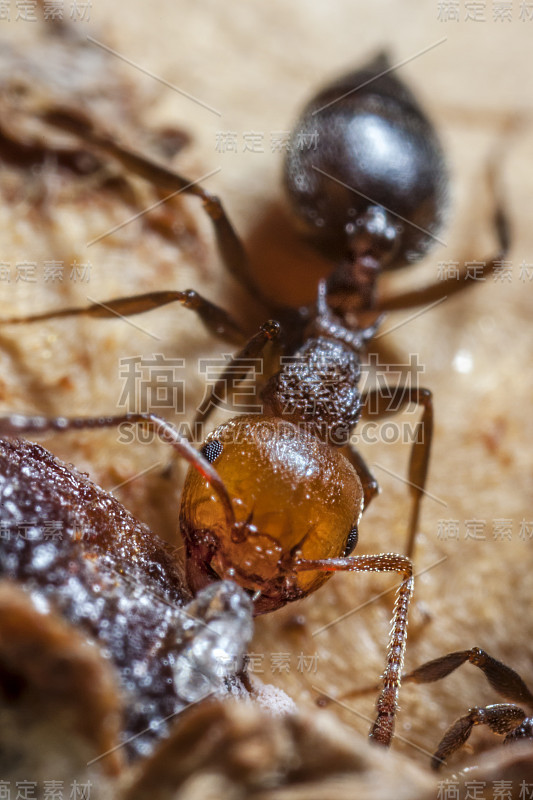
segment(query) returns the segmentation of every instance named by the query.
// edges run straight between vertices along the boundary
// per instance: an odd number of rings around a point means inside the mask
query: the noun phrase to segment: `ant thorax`
[[[361,371],[360,359],[358,353],[342,342],[321,336],[309,339],[297,351],[268,382],[262,394],[268,412],[301,425],[313,435],[333,446],[342,446],[346,443],[359,417],[361,404],[361,399],[358,387]]]

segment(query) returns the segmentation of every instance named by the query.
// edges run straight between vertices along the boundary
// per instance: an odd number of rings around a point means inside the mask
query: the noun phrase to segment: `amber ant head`
[[[362,510],[363,498],[361,484],[354,469],[340,453],[293,423],[279,418],[251,416],[237,417],[217,428],[208,436],[203,449],[204,456],[214,464],[230,498],[232,512],[230,518],[220,497],[194,468],[189,469],[182,496],[180,523],[187,550],[187,578],[191,589],[195,591],[220,578],[232,577],[244,588],[258,596],[255,605],[256,614],[267,612],[314,591],[330,576],[327,572],[298,572],[293,568],[298,559],[323,559],[347,555],[355,547],[357,527]]]

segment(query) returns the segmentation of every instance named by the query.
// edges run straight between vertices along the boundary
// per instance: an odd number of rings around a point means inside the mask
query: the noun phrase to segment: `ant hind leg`
[[[74,308],[68,308],[26,316],[8,318],[0,320],[0,324],[4,325],[23,324],[45,321],[74,316],[112,319],[132,316],[152,310],[174,302],[178,302],[185,307],[195,311],[208,330],[216,336],[238,343],[243,341],[244,335],[240,326],[227,312],[201,296],[194,290],[170,291],[157,291],[128,297],[112,299],[106,302],[94,301],[89,306]]]
[[[499,160],[501,156],[499,147],[488,163],[487,177],[490,192],[494,200],[493,225],[498,245],[498,250],[497,254],[486,259],[480,272],[472,271],[465,265],[459,275],[446,278],[408,292],[379,299],[374,310],[381,312],[407,309],[423,305],[431,305],[463,291],[479,282],[483,281],[495,271],[506,257],[510,247],[510,227],[507,213],[497,185]]]
[[[192,181],[172,170],[124,147],[114,140],[103,130],[97,128],[93,121],[82,115],[63,108],[58,108],[44,113],[43,118],[47,123],[73,134],[119,161],[125,168],[155,185],[171,192],[171,196],[182,193],[191,194],[199,198],[213,225],[220,255],[226,269],[251,295],[268,308],[270,304],[263,296],[251,275],[248,258],[241,240],[234,228],[219,198],[208,192],[196,181]]]

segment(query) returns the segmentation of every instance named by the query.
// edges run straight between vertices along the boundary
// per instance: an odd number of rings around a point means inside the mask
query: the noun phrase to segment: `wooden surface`
[[[296,2],[235,0],[228,4],[176,0],[147,6],[139,2],[93,5],[90,22],[74,24],[81,38],[89,35],[136,64],[137,68],[89,43],[103,60],[92,73],[97,95],[100,86],[108,102],[93,106],[115,133],[135,147],[146,146],[145,129],[167,124],[186,129],[193,141],[173,162],[178,170],[194,179],[218,170],[204,185],[221,196],[249,251],[257,276],[267,293],[290,302],[308,302],[314,297],[317,279],[329,269],[293,233],[283,217],[280,183],[281,156],[270,147],[271,133],[289,130],[299,108],[319,85],[386,48],[405,79],[432,115],[449,158],[452,202],[442,240],[420,266],[395,276],[393,287],[435,280],[439,262],[486,258],[494,246],[485,176],[489,155],[497,144],[502,148],[501,175],[513,233],[510,280],[490,280],[414,319],[403,313],[389,317],[384,327],[400,326],[383,340],[402,361],[415,353],[424,368],[422,383],[434,392],[436,423],[430,478],[422,515],[415,565],[418,574],[406,668],[449,651],[479,645],[516,668],[533,685],[531,601],[533,538],[519,537],[523,519],[533,537],[531,317],[533,280],[521,280],[520,264],[533,264],[531,85],[533,22],[521,21],[516,2],[509,21],[492,21],[493,5],[486,3],[485,22],[465,21],[466,3],[459,3],[460,22],[439,22],[437,2]],[[220,266],[209,225],[195,200],[176,203],[177,240],[165,238],[141,219],[87,249],[86,243],[134,214],[144,196],[130,203],[97,193],[90,185],[51,180],[50,174],[24,180],[24,192],[9,171],[2,172],[2,261],[91,260],[90,284],[0,284],[1,315],[82,303],[87,295],[100,300],[156,288],[196,288],[253,324],[260,314]],[[203,395],[203,377],[197,374],[196,358],[225,352],[185,310],[170,308],[138,320],[143,331],[121,323],[61,322],[0,332],[2,409],[83,415],[114,412],[122,389],[117,360],[122,356],[161,353],[192,363],[185,392],[188,409]],[[258,621],[253,651],[263,657],[264,681],[284,688],[301,707],[315,709],[315,685],[332,695],[374,682],[383,668],[393,592],[374,602],[367,601],[394,585],[387,576],[336,576],[313,597]],[[182,469],[174,468],[174,483],[159,474],[168,457],[164,448],[121,447],[113,433],[49,439],[45,444],[110,489],[159,461],[160,466],[116,492],[125,504],[166,538],[174,538]],[[472,668],[467,667],[438,686],[403,688],[395,749],[424,765],[446,726],[468,707],[499,700]],[[407,446],[380,443],[360,447],[381,482],[382,492],[361,524],[359,553],[401,550],[409,505],[404,483],[381,468],[406,475]],[[28,39],[24,57],[52,66],[43,54],[50,45],[28,22],[1,22],[0,33],[19,49]],[[371,695],[330,707],[345,724],[366,735],[375,701]],[[247,133],[261,133],[264,152],[243,151]],[[298,654],[318,657],[316,674],[297,669]],[[289,672],[271,672],[272,656],[290,653]],[[216,151],[222,136],[234,131],[238,153]],[[526,120],[513,138],[503,135],[508,121],[518,113]],[[483,540],[467,539],[473,520],[484,521]],[[456,522],[459,539],[443,540],[443,529]],[[494,740],[475,733],[474,750]],[[347,614],[351,616],[314,636],[313,632]],[[147,71],[177,88],[158,83]]]

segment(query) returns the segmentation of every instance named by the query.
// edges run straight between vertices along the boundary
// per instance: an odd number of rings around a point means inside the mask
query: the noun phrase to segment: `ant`
[[[382,272],[413,262],[424,254],[441,222],[447,174],[436,134],[409,90],[392,74],[384,55],[322,90],[305,109],[294,133],[318,130],[320,146],[316,151],[289,151],[284,178],[295,212],[307,224],[318,247],[328,252],[337,262],[328,279],[320,281],[316,305],[295,310],[267,302],[254,282],[242,244],[218,199],[176,173],[120,146],[86,118],[58,108],[42,113],[43,119],[117,159],[125,168],[168,190],[186,192],[200,197],[213,223],[222,259],[232,275],[276,316],[247,342],[226,370],[241,366],[240,378],[247,374],[246,361],[260,356],[271,341],[293,356],[268,381],[262,390],[263,414],[238,416],[209,433],[199,454],[165,421],[150,413],[81,419],[11,416],[0,420],[0,435],[10,435],[108,427],[126,423],[151,426],[191,464],[182,493],[180,524],[186,547],[186,575],[190,589],[195,592],[220,579],[232,578],[253,596],[255,614],[272,611],[317,589],[336,571],[396,572],[402,577],[395,604],[385,670],[371,737],[383,746],[391,744],[406,643],[408,608],[413,589],[412,553],[429,461],[433,421],[432,397],[428,389],[396,386],[384,400],[379,391],[358,392],[362,359],[380,323],[382,312],[429,303],[472,285],[469,274],[380,300],[376,285]],[[357,543],[360,517],[378,491],[377,481],[348,439],[361,415],[376,406],[380,416],[400,411],[412,402],[424,409],[410,457],[409,478],[412,501],[406,554],[351,555]],[[192,290],[157,292],[3,321],[7,324],[41,321],[67,316],[112,317],[134,315],[174,301],[194,310],[213,333],[233,341],[243,341],[241,328],[226,312]],[[501,253],[484,267],[488,274],[508,247],[507,225],[501,210],[496,211],[496,225]],[[198,412],[197,421],[205,421],[216,402],[216,395]]]
[[[533,717],[528,717],[521,707],[514,703],[525,704],[533,708],[533,695],[519,675],[510,667],[497,660],[480,648],[474,647],[469,650],[453,652],[424,664],[402,677],[402,682],[429,683],[442,679],[453,672],[465,662],[471,663],[482,671],[490,684],[499,694],[513,703],[489,705],[483,708],[477,707],[470,708],[467,714],[456,720],[445,733],[434,754],[431,763],[432,769],[437,770],[445,763],[446,759],[466,743],[475,725],[486,725],[495,733],[505,735],[504,744],[523,739],[533,740]]]
[[[362,358],[379,326],[383,312],[432,304],[472,286],[474,282],[489,275],[509,249],[508,223],[499,204],[495,207],[494,224],[499,244],[498,255],[485,260],[482,277],[465,269],[458,275],[403,293],[387,297],[378,297],[378,282],[383,271],[395,270],[419,260],[429,248],[440,227],[446,203],[447,177],[442,151],[433,127],[408,88],[393,75],[387,56],[382,53],[364,67],[341,78],[320,91],[307,106],[294,127],[293,140],[310,135],[318,137],[317,150],[291,147],[285,165],[285,186],[295,214],[313,242],[335,265],[326,281],[320,283],[317,305],[293,309],[268,300],[257,286],[250,269],[246,252],[220,201],[198,184],[120,145],[87,117],[62,108],[50,108],[40,114],[43,121],[70,133],[120,162],[127,170],[168,191],[198,196],[212,222],[221,258],[230,274],[282,325],[277,344],[289,355],[296,355],[307,339],[318,333],[332,339],[344,333],[332,329],[337,323],[355,335],[344,343]],[[195,311],[210,333],[234,344],[242,344],[246,338],[241,326],[229,313],[191,289],[183,291],[158,291],[95,303],[85,308],[70,308],[1,321],[5,324],[40,322],[70,316],[109,318],[139,314],[175,302]],[[398,412],[413,402],[423,406],[419,440],[413,447],[408,476],[412,503],[405,554],[412,558],[421,503],[427,475],[434,417],[428,390],[412,391],[398,386],[385,403],[379,392],[366,392],[350,418],[348,411],[338,426],[352,429],[360,416],[372,414],[379,417]],[[346,452],[363,481],[366,507],[379,492],[378,482],[349,443]],[[261,339],[250,341],[233,361],[244,361],[261,353]],[[216,405],[208,398],[194,421],[203,424]],[[233,363],[219,381],[224,384],[235,367]],[[345,444],[342,432],[338,444]]]

